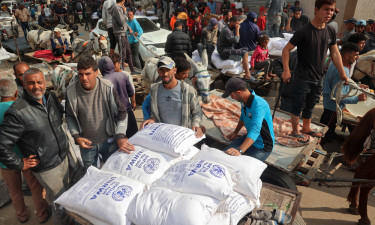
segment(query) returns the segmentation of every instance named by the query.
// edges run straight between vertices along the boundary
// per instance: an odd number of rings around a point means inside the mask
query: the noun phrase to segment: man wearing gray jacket
[[[82,158],[85,168],[89,167],[90,165],[97,166],[98,153],[101,153],[104,163],[117,149],[129,153],[134,150],[134,146],[127,142],[126,134],[128,123],[128,117],[126,109],[119,97],[111,82],[107,80],[98,77],[98,63],[90,56],[85,56],[79,60],[77,67],[79,80],[70,83],[66,91],[66,119],[70,132],[74,139],[77,145],[79,145]]]
[[[116,39],[113,32],[112,17],[113,16],[109,14],[109,8],[116,4],[116,0],[106,0],[103,5],[102,12],[102,16],[103,22],[106,26],[108,31],[108,35],[110,42],[110,54],[113,54],[115,51],[116,43]]]
[[[116,0],[116,4],[109,8],[109,12],[112,16],[113,33],[115,35],[118,46],[119,53],[122,59],[121,68],[123,68],[125,64],[125,58],[127,61],[130,69],[133,75],[136,73],[133,66],[132,57],[130,46],[127,37],[127,33],[128,31],[131,35],[133,32],[131,29],[127,24],[127,11],[125,5],[124,7],[125,0]]]

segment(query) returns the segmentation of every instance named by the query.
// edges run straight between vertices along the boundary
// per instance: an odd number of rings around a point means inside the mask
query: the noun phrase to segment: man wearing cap
[[[345,26],[345,30],[342,35],[343,37],[337,42],[339,46],[347,42],[350,35],[354,33],[355,33],[355,26],[357,22],[358,21],[354,18],[350,18],[344,21]]]
[[[215,18],[211,18],[207,27],[206,27],[202,30],[201,39],[200,43],[197,44],[197,48],[200,56],[201,56],[204,49],[207,49],[208,63],[208,67],[209,71],[212,67],[212,63],[211,58],[213,52],[214,52],[217,41],[218,26],[218,22]]]
[[[375,38],[371,36],[371,35],[366,32],[366,28],[367,22],[364,20],[358,20],[356,24],[355,31],[358,33],[363,34],[367,37],[366,38],[375,40]]]
[[[147,120],[142,124],[142,128],[147,125],[155,122],[159,122],[177,125],[190,128],[196,132],[196,136],[200,137],[204,135],[200,126],[201,119],[203,114],[198,100],[197,94],[195,89],[182,80],[178,80],[175,78],[176,70],[174,61],[170,58],[165,56],[160,58],[157,64],[159,76],[161,78],[161,82],[156,83],[151,86],[150,94],[151,96],[151,118]]]
[[[52,50],[53,55],[56,56],[62,56],[65,62],[67,62],[69,61],[66,55],[68,53],[72,53],[72,58],[74,58],[73,52],[71,50],[67,50],[67,49],[69,46],[67,39],[61,36],[61,29],[56,27],[55,29],[54,27],[54,33],[52,37],[50,38]]]
[[[233,140],[229,146],[225,150],[226,153],[233,156],[244,155],[250,156],[262,161],[265,161],[272,151],[274,144],[274,135],[272,119],[269,105],[264,99],[256,95],[253,90],[248,90],[244,81],[237,77],[233,77],[228,80],[225,86],[225,92],[222,96],[224,99],[231,95],[231,98],[241,103],[241,116],[236,128],[233,133],[228,136],[229,140]],[[248,133],[245,135],[238,138],[238,133],[244,125]]]
[[[373,37],[375,36],[375,31],[374,33],[373,28],[374,20],[372,19],[370,19],[366,21],[366,32]]]

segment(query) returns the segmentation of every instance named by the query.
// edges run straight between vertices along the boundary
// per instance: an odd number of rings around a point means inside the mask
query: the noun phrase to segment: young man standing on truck
[[[335,10],[336,0],[315,0],[315,15],[312,21],[305,25],[295,32],[292,38],[283,49],[282,58],[284,71],[282,77],[284,83],[291,82],[291,90],[293,98],[293,102],[291,112],[292,131],[291,136],[296,137],[299,142],[304,143],[308,142],[307,138],[302,133],[318,138],[322,137],[322,133],[317,132],[311,129],[311,122],[312,112],[315,106],[319,101],[323,85],[323,70],[328,48],[329,48],[332,60],[338,71],[341,80],[347,81],[348,78],[345,73],[342,62],[340,53],[336,43],[336,33],[334,29],[326,24],[331,18]],[[297,67],[292,80],[289,65],[289,59],[290,53],[297,45],[298,62]],[[303,125],[302,130],[299,130],[299,119],[302,111]]]

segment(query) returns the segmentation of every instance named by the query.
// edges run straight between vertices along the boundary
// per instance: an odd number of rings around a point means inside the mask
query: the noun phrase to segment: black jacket
[[[172,33],[168,35],[165,47],[165,52],[169,54],[172,58],[179,55],[184,55],[182,54],[186,53],[191,56],[191,51],[192,47],[190,42],[189,37],[186,33],[182,32],[182,29],[176,27]]]
[[[23,156],[27,157],[34,154],[40,160],[39,164],[31,169],[33,172],[42,172],[53,168],[61,163],[66,157],[69,146],[66,134],[62,129],[63,115],[64,110],[54,94],[46,92],[45,96],[47,104],[47,111],[41,104],[34,100],[25,92],[23,97],[16,100],[6,112],[4,116],[4,120],[0,126],[0,161],[6,165],[10,169],[16,169],[21,170],[23,167],[23,161],[12,151],[12,147],[17,144]]]

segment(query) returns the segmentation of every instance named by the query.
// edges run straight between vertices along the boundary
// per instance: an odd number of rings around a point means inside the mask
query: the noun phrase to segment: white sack
[[[154,186],[166,188],[179,192],[193,194],[209,196],[221,200],[225,200],[233,190],[233,183],[227,168],[220,164],[215,162],[203,160],[195,160],[191,161],[181,161],[170,167],[161,178],[154,183]]]
[[[260,194],[259,185],[259,179],[264,170],[266,169],[267,165],[261,161],[252,157],[247,156],[243,155],[239,156],[233,156],[229,155],[224,152],[214,148],[211,148],[206,145],[202,145],[201,151],[192,159],[199,160],[207,160],[216,162],[221,164],[228,168],[233,180],[235,183],[234,190],[250,198],[255,201],[259,201]]]
[[[140,225],[207,225],[217,209],[219,201],[213,198],[206,196],[182,193],[176,192],[165,188],[153,187],[142,194],[137,196],[131,203],[126,214],[129,219],[135,224]]]
[[[226,73],[235,74],[240,74],[244,71],[242,65],[238,66],[234,68],[228,69],[223,69],[222,68],[221,73],[226,74]],[[250,70],[250,67],[249,68]]]
[[[230,214],[229,212],[225,212],[223,213],[215,213],[209,222],[208,225],[230,225]]]
[[[195,156],[200,150],[194,146],[190,146],[192,147],[188,148],[182,156],[182,160],[189,160]]]
[[[196,51],[193,51],[192,55],[192,59],[195,63],[202,62],[202,60],[200,56],[199,57],[199,53],[198,50],[194,50]]]
[[[235,61],[227,59],[228,60],[222,60],[220,57],[218,52],[216,51],[214,51],[211,58],[212,62],[218,70],[219,69],[227,69],[234,68],[241,65],[241,61]]]
[[[220,204],[217,213],[222,213],[229,212],[230,216],[230,225],[237,225],[240,220],[246,215],[254,209],[255,208],[260,206],[255,203],[255,202],[244,196],[236,192],[232,192],[229,197],[225,201]]]
[[[195,133],[192,129],[170,124],[158,123],[154,123],[147,126],[143,129],[139,131],[129,139],[130,143],[144,147],[154,151],[163,152],[173,156],[179,156],[183,155],[190,147],[202,140],[205,136],[200,138],[196,138]]]
[[[130,224],[125,215],[125,213],[131,201],[136,195],[144,190],[145,185],[141,183],[126,177],[108,172],[101,171],[93,166],[89,167],[85,176],[72,187],[58,198],[55,202],[56,203],[61,205],[70,211],[75,213],[87,219],[94,224],[110,224],[117,225]]]
[[[274,40],[272,43],[273,49],[283,50],[283,49],[286,45],[286,44],[289,42],[283,39],[278,39],[280,40]]]
[[[291,38],[292,38],[294,34],[290,33],[283,33],[284,39],[285,40],[289,42]]]
[[[178,158],[169,155],[164,153],[157,152],[151,151],[145,148],[139,146],[135,146],[135,150],[130,154],[120,151],[118,151],[111,155],[103,166],[102,170],[117,173],[141,182],[147,185],[151,185],[154,181],[162,177],[166,170],[172,165],[178,161]]]

